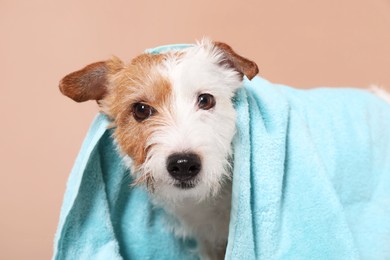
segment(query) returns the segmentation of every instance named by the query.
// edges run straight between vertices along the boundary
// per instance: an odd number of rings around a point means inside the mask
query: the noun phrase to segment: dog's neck
[[[218,255],[225,251],[227,241],[230,218],[232,186],[232,182],[229,180],[224,183],[220,190],[219,194],[200,201],[194,198],[187,198],[173,202],[163,201],[156,197],[154,197],[152,201],[157,205],[165,209],[168,215],[168,228],[177,236],[183,238],[194,238],[200,242],[200,251],[208,254],[217,248],[221,248],[220,252],[214,251]],[[209,245],[210,249],[208,247],[203,245]]]

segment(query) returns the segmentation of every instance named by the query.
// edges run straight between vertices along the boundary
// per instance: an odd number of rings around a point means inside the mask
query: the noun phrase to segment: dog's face
[[[231,99],[242,83],[243,75],[251,79],[258,73],[256,64],[236,54],[228,45],[221,43],[214,43],[206,40],[194,46],[178,51],[173,51],[161,54],[142,54],[126,65],[116,58],[103,62],[94,63],[65,77],[60,84],[60,88],[63,93],[76,101],[97,100],[102,110],[113,122],[115,140],[125,159],[129,159],[137,184],[145,183],[154,194],[165,199],[174,200],[191,197],[201,200],[211,195],[217,194],[223,182],[230,177],[231,142],[235,131],[235,112]]]

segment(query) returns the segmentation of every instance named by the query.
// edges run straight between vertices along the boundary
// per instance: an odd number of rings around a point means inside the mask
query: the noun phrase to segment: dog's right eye
[[[142,103],[134,103],[133,106],[132,110],[133,116],[134,117],[136,121],[140,122],[145,120],[151,116],[155,112],[154,108],[146,104]]]

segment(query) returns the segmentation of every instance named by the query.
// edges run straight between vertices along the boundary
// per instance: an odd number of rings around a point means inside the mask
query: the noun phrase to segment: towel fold
[[[390,259],[390,105],[365,91],[349,89],[320,89],[304,91],[270,83],[259,76],[250,81],[245,80],[243,88],[237,92],[234,101],[237,112],[237,133],[233,141],[234,157],[232,208],[226,259]],[[145,190],[140,187],[131,187],[130,171],[123,166],[112,139],[112,130],[107,130],[108,120],[104,115],[98,115],[89,130],[69,178],[55,238],[54,259],[197,259],[195,241],[178,239],[165,228],[166,215],[163,210],[152,205]],[[183,48],[189,45],[176,45],[153,49],[148,52],[156,53],[174,48]]]

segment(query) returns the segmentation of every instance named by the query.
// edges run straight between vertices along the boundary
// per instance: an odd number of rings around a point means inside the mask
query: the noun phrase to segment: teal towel
[[[244,81],[244,87],[237,92],[234,102],[238,114],[237,123],[237,133],[233,141],[234,160],[232,208],[226,259],[390,259],[390,105],[367,92],[350,89],[321,89],[304,91],[270,83],[256,76],[252,81]],[[123,166],[111,137],[112,131],[106,129],[108,122],[105,116],[98,115],[88,133],[69,178],[56,235],[53,259],[197,259],[195,241],[177,239],[165,229],[166,216],[162,209],[154,207],[149,201],[147,191],[139,187],[130,187],[131,180],[129,171]],[[149,51],[155,53],[171,48],[167,46]],[[178,44],[175,48],[184,48]]]

